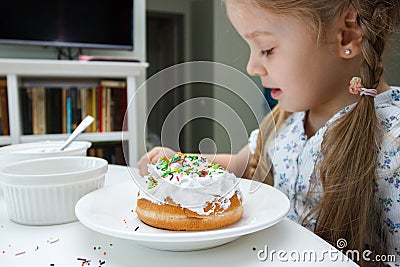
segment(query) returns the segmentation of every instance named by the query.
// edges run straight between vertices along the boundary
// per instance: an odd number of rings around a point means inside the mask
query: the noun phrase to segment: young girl
[[[264,87],[272,88],[271,95],[279,103],[264,120],[259,131],[253,132],[249,145],[234,155],[217,155],[212,159],[237,175],[268,182],[286,194],[292,203],[288,217],[307,227],[329,242],[335,245],[340,238],[347,241],[346,249],[357,250],[361,253],[366,249],[373,251],[374,255],[396,255],[397,265],[400,261],[400,88],[389,87],[383,78],[383,55],[387,41],[400,22],[400,0],[225,0],[228,15],[233,25],[250,47],[251,52],[247,68],[248,73],[260,77]],[[146,163],[155,161],[162,156],[171,156],[175,152],[164,148],[155,148],[138,162],[138,168],[145,174]],[[368,263],[361,258],[359,263],[363,265]]]

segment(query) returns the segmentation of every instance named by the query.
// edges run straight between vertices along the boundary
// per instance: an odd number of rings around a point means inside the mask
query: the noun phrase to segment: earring
[[[351,54],[351,50],[349,49],[347,49],[343,52],[347,55],[350,55]]]

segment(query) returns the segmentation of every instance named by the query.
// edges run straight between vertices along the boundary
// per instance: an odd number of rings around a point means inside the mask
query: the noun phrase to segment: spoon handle
[[[85,118],[76,128],[73,132],[64,143],[60,150],[64,150],[73,140],[89,126],[94,120],[95,119],[91,116],[89,115],[85,117]]]

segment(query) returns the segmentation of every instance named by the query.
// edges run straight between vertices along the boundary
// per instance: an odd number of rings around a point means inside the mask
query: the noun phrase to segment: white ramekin
[[[67,147],[61,151],[60,149],[64,142],[62,141],[39,141],[41,142],[24,143],[5,146],[0,148],[0,168],[5,166],[9,164],[25,160],[51,157],[74,156],[86,156],[87,150],[91,146],[91,142],[85,141],[74,141]]]
[[[0,182],[2,183],[9,217],[12,221],[22,224],[31,225],[48,225],[65,223],[77,220],[74,210],[76,202],[84,195],[103,186],[106,172],[108,168],[108,164],[106,160],[94,157],[74,156],[68,157],[46,158],[23,161],[7,165],[0,170]]]

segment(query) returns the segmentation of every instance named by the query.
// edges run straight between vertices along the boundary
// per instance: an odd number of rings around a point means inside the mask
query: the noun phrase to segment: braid
[[[376,207],[373,189],[376,181],[376,170],[378,163],[378,155],[382,133],[375,110],[375,103],[372,97],[362,96],[354,108],[333,124],[326,132],[321,148],[322,160],[318,165],[318,169],[324,192],[322,200],[312,212],[317,212],[318,216],[315,232],[325,239],[333,243],[340,238],[345,238],[348,242],[347,249],[356,249],[361,252],[367,242],[374,247],[374,253],[384,253],[384,236],[382,236],[380,216]],[[383,55],[388,37],[394,30],[399,17],[399,1],[369,1],[355,0],[351,3],[358,12],[358,23],[363,33],[362,46],[362,53],[363,59],[360,72],[363,85],[367,88],[377,88],[383,73]],[[341,161],[337,160],[337,154],[343,155]]]
[[[383,1],[378,1],[377,4],[372,1],[361,1],[366,3],[359,7],[359,11],[358,22],[362,29],[363,33],[362,53],[364,58],[364,61],[362,66],[360,75],[363,81],[364,86],[368,88],[375,88],[378,86],[379,80],[383,73],[383,62],[382,58],[388,33],[392,30],[387,27],[387,17],[390,13],[390,11]],[[352,4],[357,7],[360,3],[356,1]],[[372,14],[370,17],[363,14]]]

